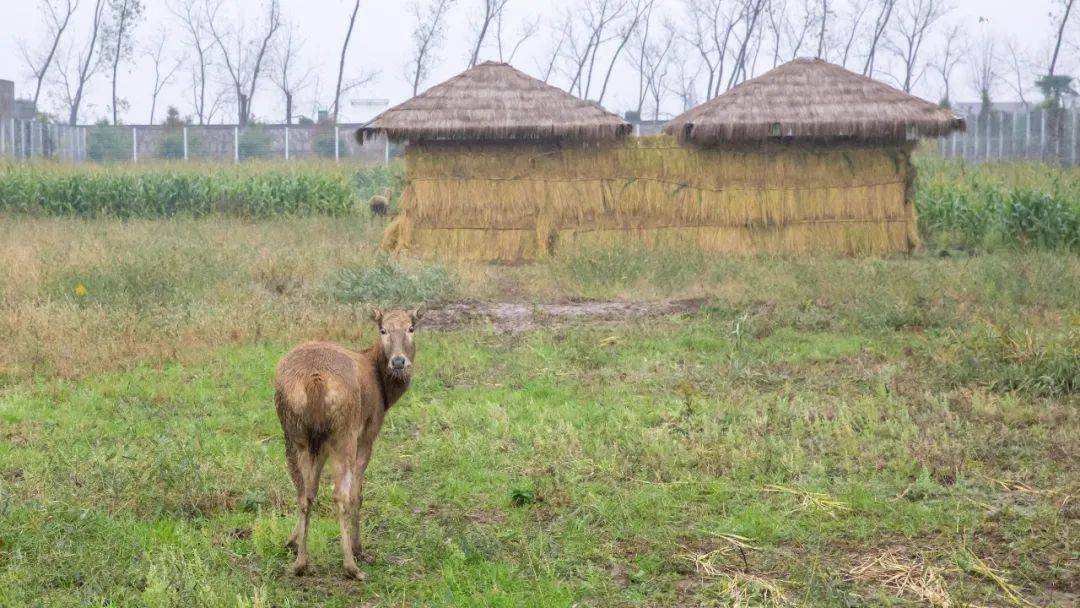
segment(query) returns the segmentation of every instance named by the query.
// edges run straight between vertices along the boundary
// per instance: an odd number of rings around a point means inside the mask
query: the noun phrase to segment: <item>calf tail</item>
[[[307,401],[304,409],[309,415],[315,412],[324,413],[326,406],[325,399],[327,390],[325,379],[316,371],[310,375],[305,382],[304,389]],[[328,434],[329,429],[325,427],[325,420],[320,419],[314,420],[309,420],[306,428],[308,436],[309,449],[313,454],[319,452],[322,444]]]

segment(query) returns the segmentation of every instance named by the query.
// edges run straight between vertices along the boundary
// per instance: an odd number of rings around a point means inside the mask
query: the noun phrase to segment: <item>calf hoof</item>
[[[364,580],[367,576],[354,564],[344,564],[343,567],[346,578],[353,580],[360,581]]]
[[[290,568],[291,573],[295,576],[302,576],[308,572],[309,566],[307,559],[297,559]]]

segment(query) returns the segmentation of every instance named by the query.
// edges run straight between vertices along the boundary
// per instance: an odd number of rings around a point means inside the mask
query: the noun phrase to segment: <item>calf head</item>
[[[382,311],[378,309],[372,309],[372,319],[378,327],[380,332],[380,343],[386,367],[383,371],[388,375],[400,381],[406,382],[411,378],[412,368],[416,350],[415,338],[416,324],[421,316],[420,309],[410,311],[398,310]]]

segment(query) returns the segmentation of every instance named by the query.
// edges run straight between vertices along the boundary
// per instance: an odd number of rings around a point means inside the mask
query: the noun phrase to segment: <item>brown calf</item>
[[[386,412],[409,388],[415,349],[414,334],[419,310],[383,312],[375,310],[372,316],[380,331],[379,341],[363,351],[354,351],[329,342],[310,342],[297,347],[280,360],[275,376],[275,405],[284,434],[288,471],[296,487],[299,512],[298,522],[287,544],[296,551],[293,574],[303,574],[308,568],[307,536],[310,513],[317,495],[321,470],[328,457],[334,462],[334,492],[343,551],[345,574],[351,578],[362,578],[355,559],[364,555],[358,532],[364,473],[370,459],[373,444],[381,429]]]
[[[374,195],[369,200],[369,207],[370,211],[373,216],[384,216],[387,214],[390,203],[392,199],[392,190],[389,188],[385,188],[383,194],[384,195]]]

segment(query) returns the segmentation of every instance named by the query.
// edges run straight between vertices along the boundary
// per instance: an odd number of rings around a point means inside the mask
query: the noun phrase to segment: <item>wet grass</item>
[[[1077,381],[1080,321],[1080,257],[1059,251],[1000,251],[983,255],[881,259],[716,258],[682,252],[605,252],[514,268],[427,264],[377,255],[379,223],[348,217],[247,221],[221,218],[136,221],[0,218],[0,336],[0,606],[303,606],[310,605],[659,606],[1072,605],[1080,592],[1075,570],[1079,440]],[[312,531],[313,576],[291,578],[285,545],[294,508],[269,384],[276,359],[299,339],[328,338],[359,346],[375,339],[363,310],[376,293],[398,299],[490,299],[534,302],[703,296],[707,305],[694,315],[601,325],[572,325],[508,335],[480,326],[422,333],[416,386],[390,414],[369,473],[362,535],[378,556],[363,584],[346,582],[340,572],[330,497],[324,487]]]
[[[418,384],[392,413],[369,474],[363,534],[379,557],[364,584],[349,584],[340,576],[330,499],[324,491],[313,533],[315,575],[298,580],[286,574],[292,503],[269,386],[273,365],[288,344],[271,342],[217,349],[198,365],[176,364],[10,386],[0,400],[3,517],[0,521],[0,600],[10,605],[341,605],[731,605],[740,597],[749,605],[863,605],[888,602],[893,593],[885,578],[851,575],[856,566],[887,551],[932,564],[950,601],[1004,606],[1001,587],[971,569],[970,554],[990,565],[1026,600],[1047,606],[1078,591],[1073,568],[1077,445],[1076,395],[1056,397],[965,381],[937,359],[950,338],[900,330],[833,332],[780,327],[765,337],[739,336],[729,312],[720,308],[691,317],[605,327],[569,327],[507,337],[475,329],[423,336]]]

